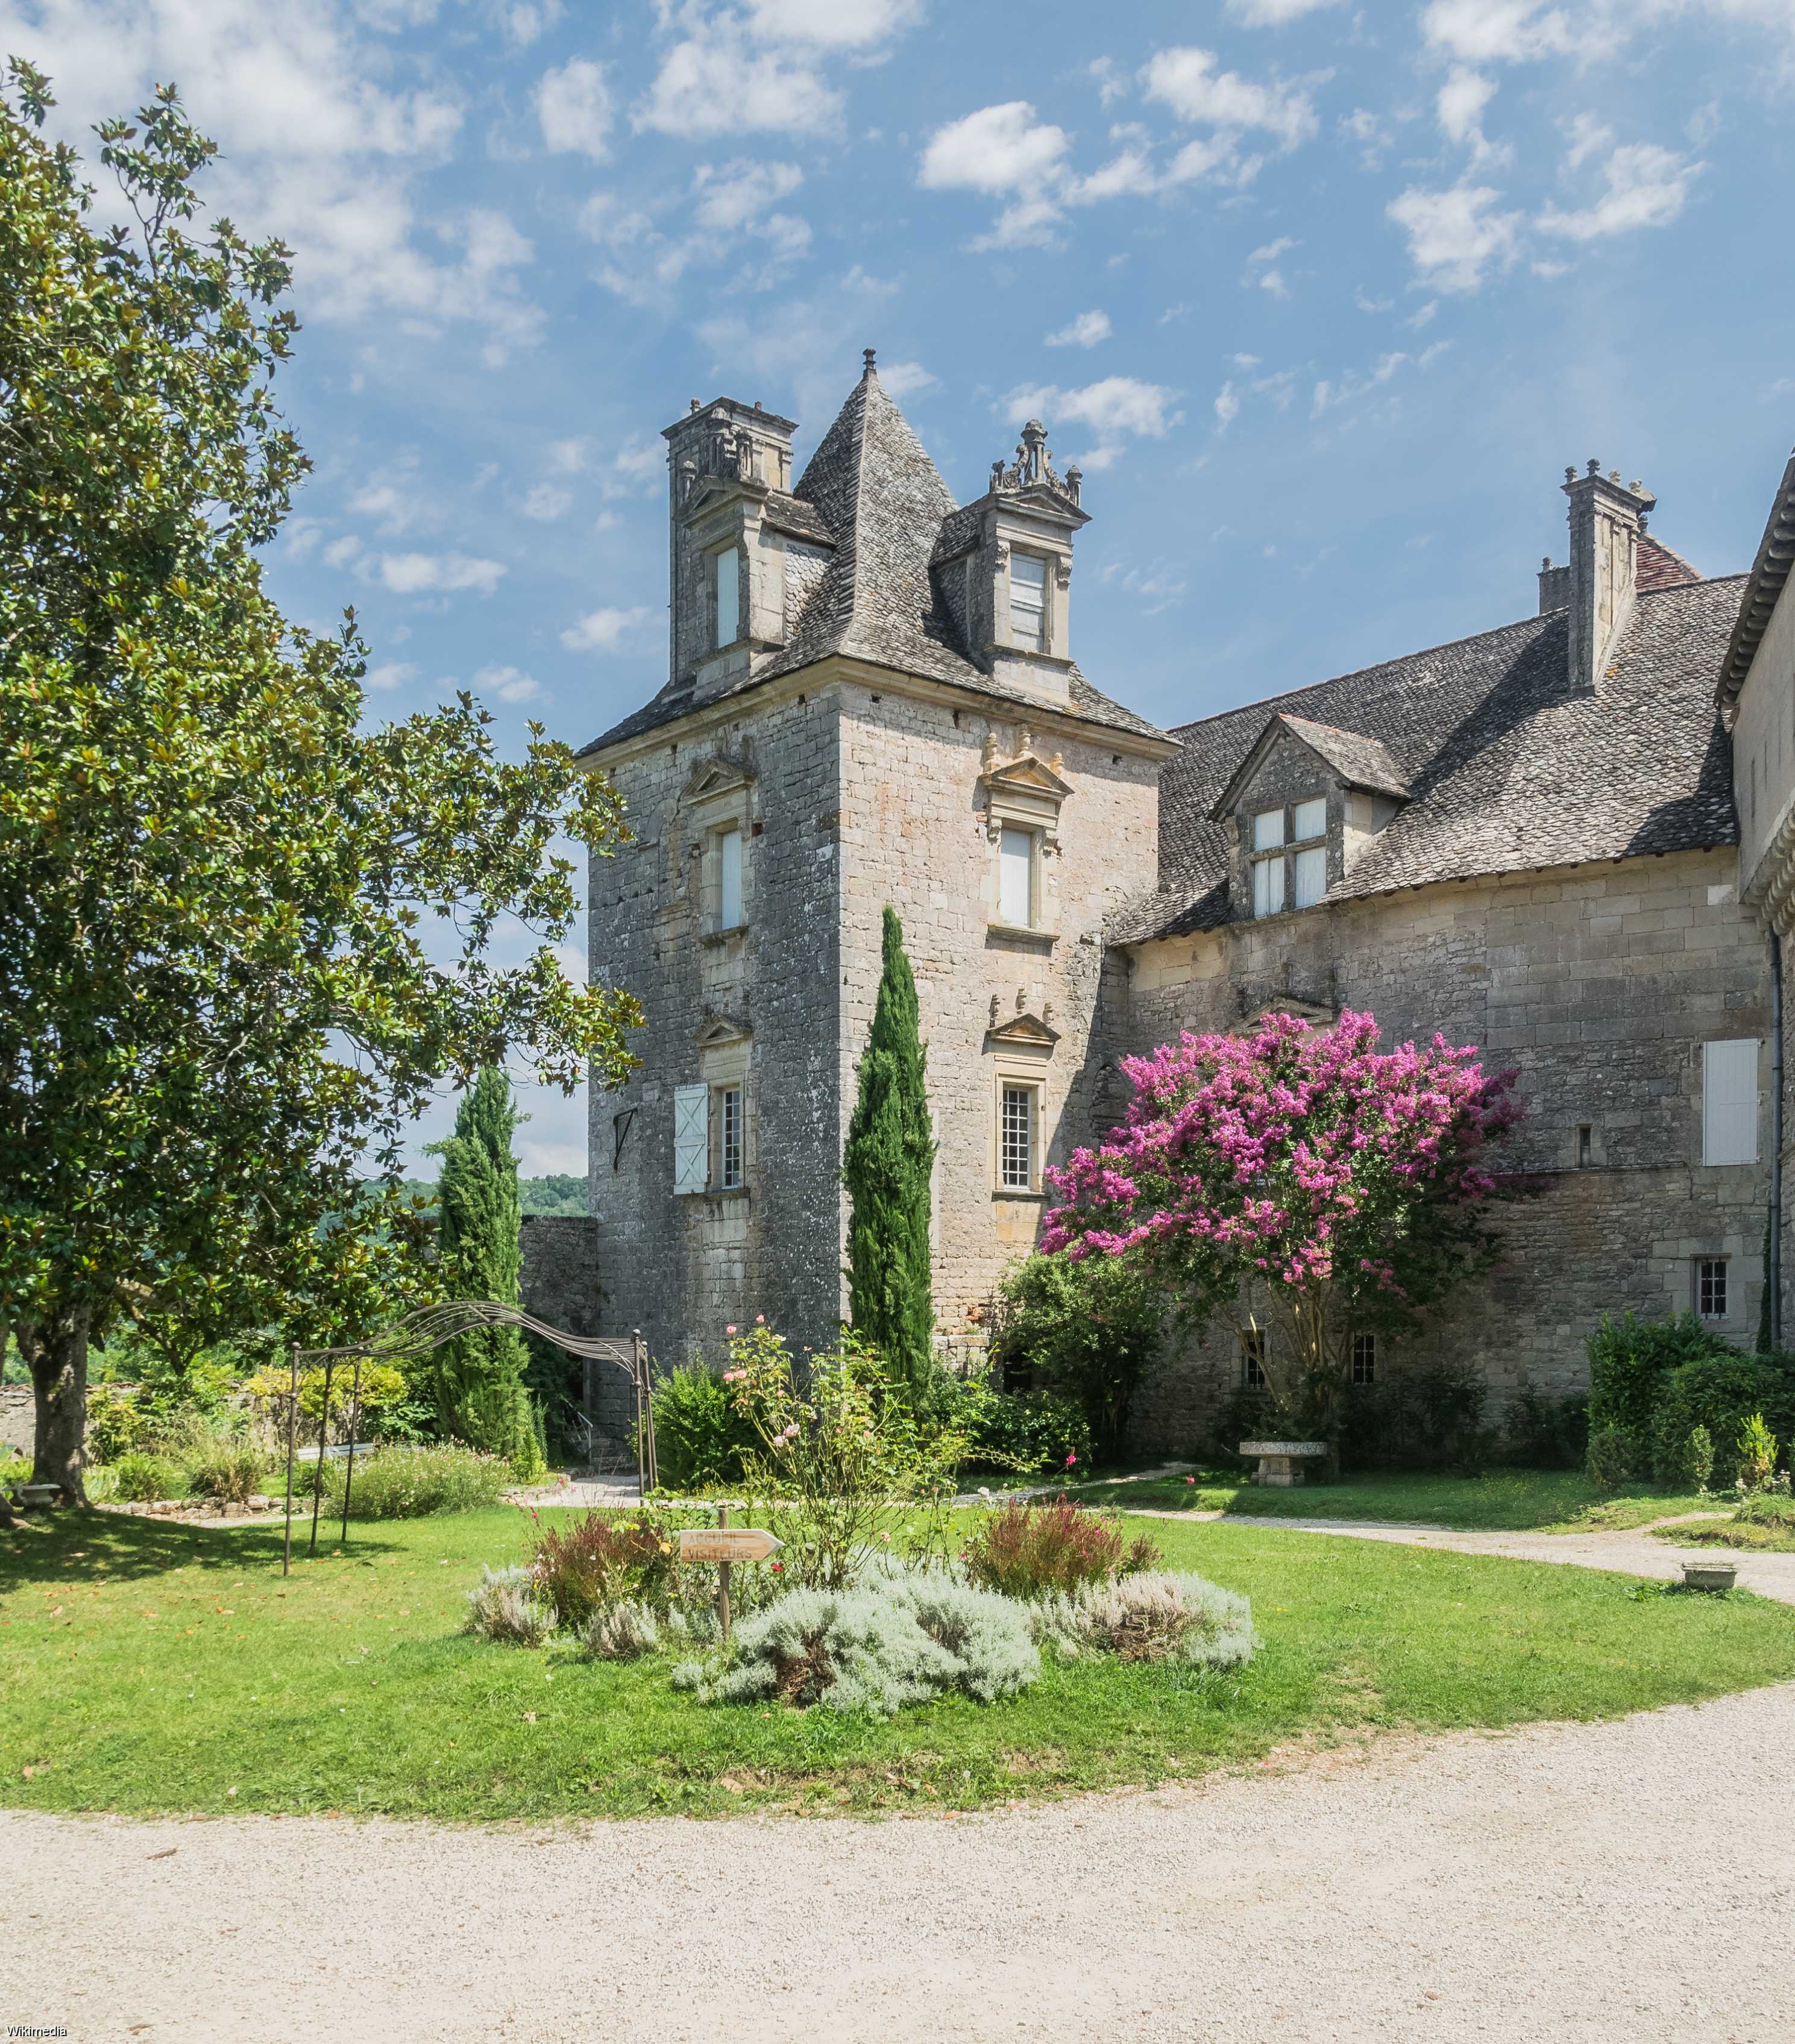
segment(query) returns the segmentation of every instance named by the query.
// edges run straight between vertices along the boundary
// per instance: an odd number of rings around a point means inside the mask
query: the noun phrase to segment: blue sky
[[[0,0],[3,44],[53,72],[69,134],[172,78],[225,154],[211,187],[242,228],[293,242],[302,335],[282,401],[317,466],[273,559],[273,587],[295,618],[325,627],[352,601],[374,649],[370,705],[386,715],[472,686],[515,744],[529,717],[579,743],[652,694],[664,677],[664,479],[658,433],[694,397],[757,399],[799,420],[801,460],[877,347],[882,371],[954,490],[972,498],[1030,411],[1087,474],[1072,613],[1075,653],[1101,687],[1168,724],[1525,615],[1541,555],[1563,558],[1562,468],[1593,455],[1658,492],[1657,534],[1710,574],[1747,567],[1795,425],[1795,284],[1785,221],[1795,81],[1795,0],[1436,0],[1418,9],[1266,0],[1122,7],[911,0],[759,0],[593,7],[565,0]],[[583,1168],[582,1105],[533,1092],[520,1148],[530,1170]]]

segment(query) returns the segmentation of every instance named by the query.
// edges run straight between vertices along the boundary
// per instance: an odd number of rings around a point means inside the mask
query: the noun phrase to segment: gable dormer
[[[663,432],[669,445],[671,551],[671,682],[706,693],[746,672],[755,655],[784,644],[787,633],[786,543],[795,519],[781,515],[790,498],[793,421],[730,398],[720,398],[705,406],[694,399],[690,413]],[[811,532],[805,541],[814,549],[824,536]]]
[[[1211,816],[1229,832],[1231,897],[1235,920],[1257,919],[1316,906],[1346,877],[1366,843],[1388,826],[1409,796],[1407,778],[1381,740],[1280,712],[1272,716],[1212,809]]]
[[[931,567],[972,659],[997,678],[1059,707],[1070,703],[1069,597],[1074,537],[1090,516],[1081,509],[1082,474],[1074,466],[1062,477],[1055,468],[1041,422],[1032,419],[1024,425],[1013,461],[994,463],[989,492],[945,520]]]

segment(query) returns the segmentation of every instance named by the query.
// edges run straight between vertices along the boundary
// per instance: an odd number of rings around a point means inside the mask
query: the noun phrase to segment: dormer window
[[[1033,652],[1047,650],[1047,562],[1042,556],[1012,552],[1009,573],[1011,640],[1015,646]]]
[[[1288,902],[1299,910],[1318,905],[1324,897],[1329,884],[1326,799],[1318,797],[1290,806],[1257,812],[1252,820],[1253,914],[1257,918],[1282,913]]]
[[[720,649],[733,644],[740,635],[740,551],[732,545],[713,555],[715,602],[715,646]]]

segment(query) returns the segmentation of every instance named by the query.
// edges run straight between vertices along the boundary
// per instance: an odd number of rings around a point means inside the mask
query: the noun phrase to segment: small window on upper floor
[[[1257,812],[1251,817],[1251,858],[1254,916],[1261,917],[1282,913],[1288,905],[1303,910],[1324,901],[1329,885],[1327,798],[1315,797],[1290,806]]]
[[[1376,1380],[1377,1335],[1371,1332],[1356,1332],[1351,1337],[1351,1377],[1353,1385],[1372,1385]]]
[[[740,553],[732,546],[714,555],[715,644],[719,649],[733,644],[740,635]]]
[[[1005,1083],[1001,1089],[999,1134],[999,1184],[1005,1191],[1033,1191],[1036,1188],[1036,1123],[1039,1089],[1031,1085]]]
[[[1047,562],[1044,557],[1012,552],[1009,571],[1011,639],[1013,644],[1028,650],[1044,651],[1047,642]]]
[[[1695,1309],[1701,1318],[1709,1320],[1724,1320],[1728,1316],[1728,1260],[1723,1257],[1697,1258],[1694,1267]]]

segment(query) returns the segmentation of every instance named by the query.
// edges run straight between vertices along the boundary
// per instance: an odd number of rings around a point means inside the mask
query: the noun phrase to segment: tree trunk
[[[35,1396],[34,1484],[58,1484],[67,1503],[86,1503],[83,1472],[90,1315],[83,1307],[52,1321],[21,1321],[14,1330],[21,1355],[30,1368]]]

